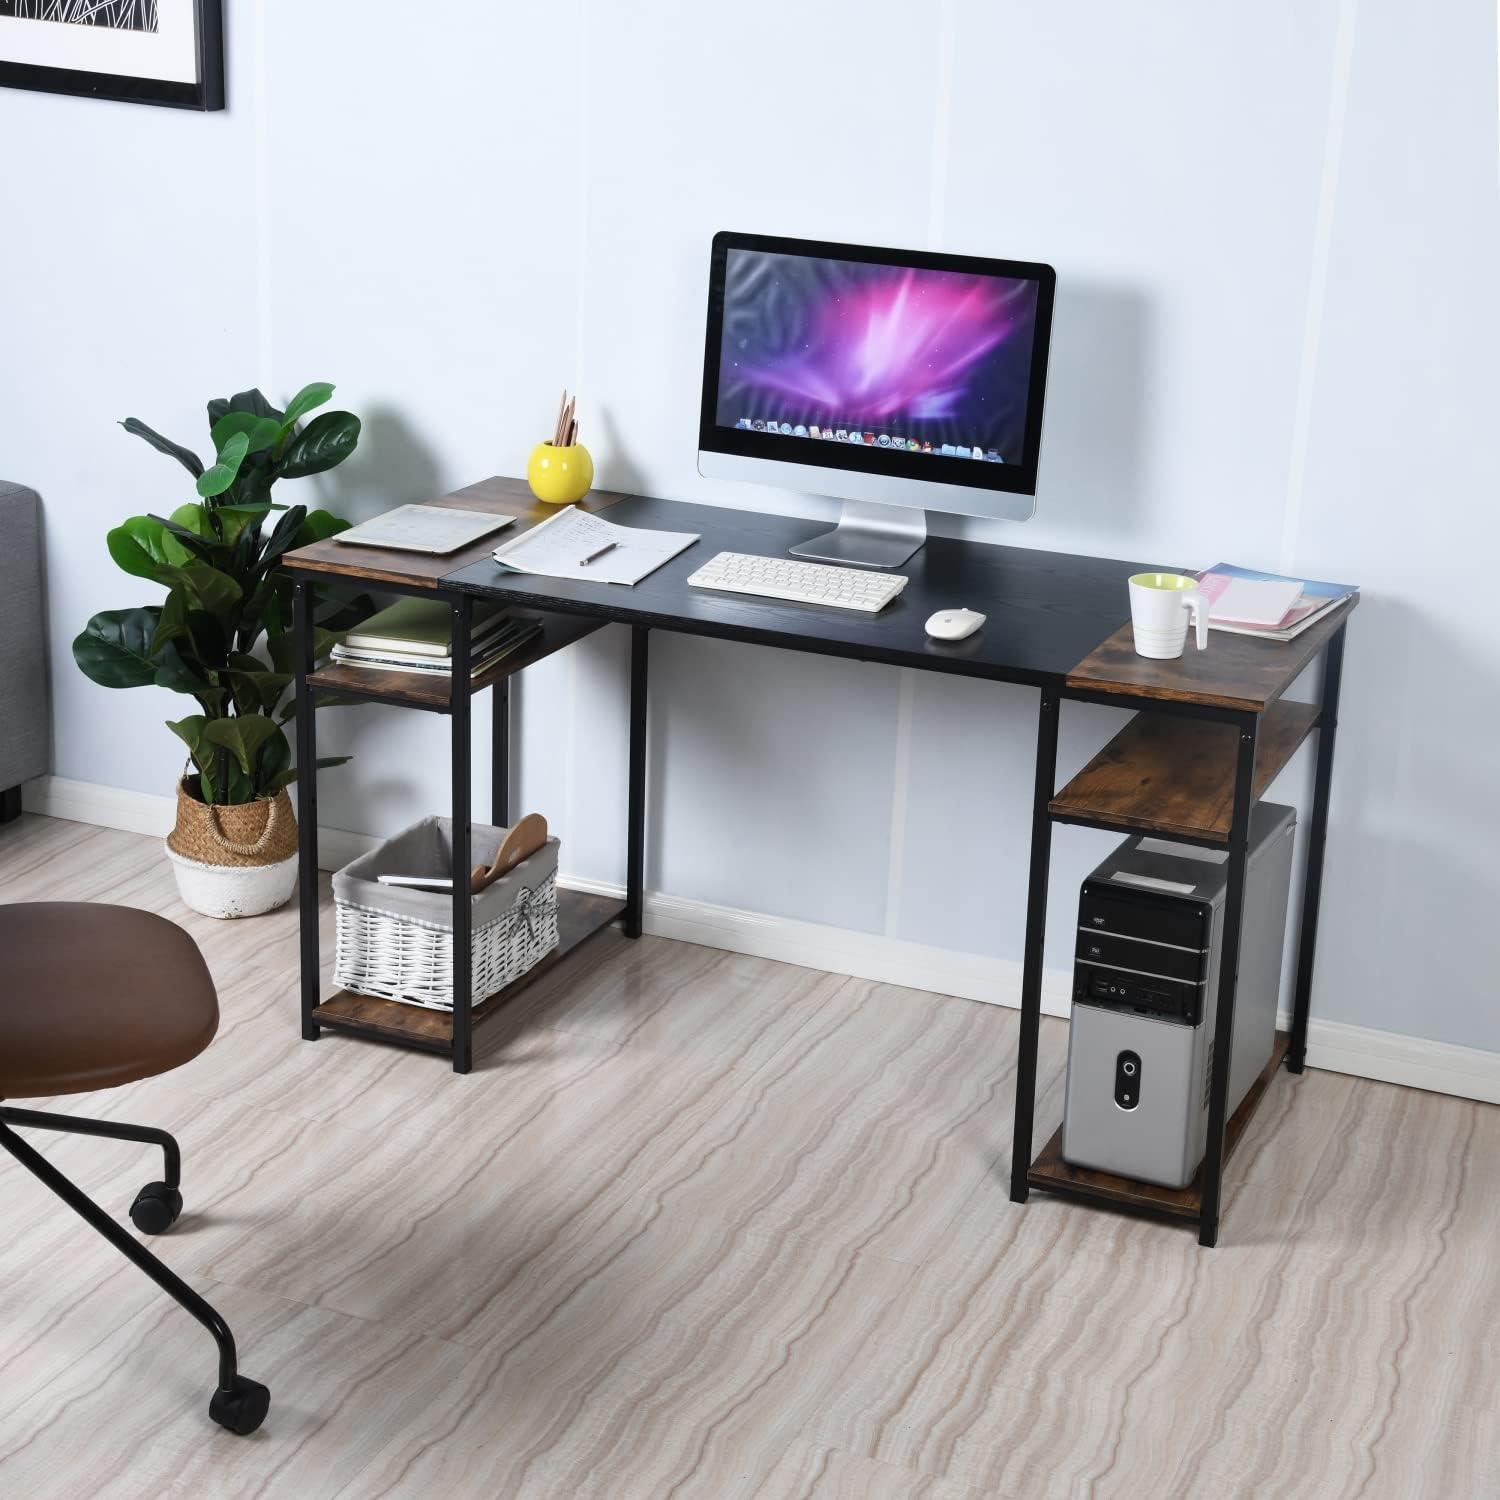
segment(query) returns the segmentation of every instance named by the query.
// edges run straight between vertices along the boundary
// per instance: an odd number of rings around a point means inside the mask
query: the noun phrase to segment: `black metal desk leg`
[[[472,909],[470,893],[471,860],[471,709],[472,705],[470,651],[472,600],[465,594],[450,602],[452,653],[451,705],[453,938],[452,1062],[455,1073],[468,1074],[472,1068]]]
[[[1239,720],[1234,794],[1215,1024],[1206,1144],[1201,1173],[1200,1244],[1211,1248],[1217,1241],[1236,995],[1244,894],[1247,870],[1251,820],[1254,804],[1254,773],[1258,734],[1258,717],[1250,713]]]
[[[633,626],[631,646],[630,723],[629,733],[626,907],[622,919],[624,934],[630,938],[639,938],[642,929],[644,868],[648,678],[648,627]]]
[[[1031,849],[1017,1067],[1010,1198],[1020,1204],[1028,1198],[1027,1174],[1031,1163],[1044,943],[1050,865],[1051,821],[1049,805],[1055,790],[1056,756],[1060,703],[1057,693],[1044,688],[1040,703],[1032,816]]]
[[[504,827],[509,825],[510,734],[510,678],[502,678],[491,687],[492,703],[491,772],[491,822],[493,826]]]
[[[296,740],[298,776],[300,977],[300,1001],[302,1036],[307,1040],[317,1040],[321,1031],[313,1013],[320,1000],[317,768],[316,763],[315,696],[307,680],[313,669],[314,634],[312,617],[315,584],[298,580],[294,585]]]
[[[1306,1040],[1319,915],[1324,855],[1328,820],[1330,780],[1334,753],[1346,626],[1331,636],[1325,651],[1320,707],[1318,747],[1312,808],[1308,829],[1302,913],[1299,929],[1291,1040],[1285,1062],[1290,1072],[1301,1074],[1305,1068]]]

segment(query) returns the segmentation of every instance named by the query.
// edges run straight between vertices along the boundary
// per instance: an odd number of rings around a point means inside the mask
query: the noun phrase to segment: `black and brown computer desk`
[[[491,821],[508,819],[509,677],[611,622],[631,627],[626,890],[623,900],[566,890],[560,893],[560,945],[546,960],[498,994],[474,1000],[470,992],[470,910],[466,896],[456,898],[453,1015],[349,993],[320,995],[317,905],[317,781],[313,771],[300,782],[302,1029],[309,1040],[326,1028],[439,1052],[462,1074],[472,1068],[473,1033],[517,992],[615,919],[632,938],[642,930],[649,637],[667,631],[1036,687],[1039,706],[1010,1192],[1018,1203],[1035,1187],[1195,1222],[1206,1245],[1217,1240],[1223,1167],[1278,1066],[1303,1069],[1344,635],[1353,600],[1285,644],[1218,633],[1207,651],[1164,663],[1137,658],[1132,649],[1125,580],[1140,564],[932,537],[903,569],[911,582],[879,616],[690,589],[686,577],[719,550],[779,556],[817,526],[812,521],[598,492],[582,503],[624,524],[700,533],[699,542],[633,587],[510,574],[492,561],[493,538],[443,558],[321,542],[288,555],[297,600],[298,765],[315,766],[317,699],[332,696],[401,705],[451,715],[455,891],[466,892],[470,859],[472,698],[489,688],[494,716]],[[1270,1064],[1231,1118],[1226,1118],[1230,1049],[1215,1050],[1205,1163],[1190,1188],[1171,1190],[1066,1165],[1055,1134],[1033,1161],[1032,1142],[1045,922],[1052,822],[1159,835],[1229,851],[1229,873],[1216,1034],[1231,1036],[1249,821],[1254,802],[1314,729],[1319,737],[1290,1032],[1279,1034]],[[329,664],[313,668],[315,594],[359,589],[442,598],[452,610],[454,650],[452,682]],[[1064,699],[1138,709],[1136,716],[1061,791],[1054,786],[1059,712]],[[543,623],[540,637],[466,686],[469,623],[475,600],[503,600]],[[494,478],[432,502],[518,516],[507,537],[549,515],[520,480]],[[932,611],[955,606],[975,607],[989,616],[980,632],[956,644],[930,640],[923,627]],[[1319,656],[1324,662],[1318,702],[1288,701],[1285,689]]]

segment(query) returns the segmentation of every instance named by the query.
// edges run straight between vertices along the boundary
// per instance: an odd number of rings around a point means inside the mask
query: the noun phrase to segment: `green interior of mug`
[[[1180,591],[1198,588],[1199,584],[1197,579],[1179,574],[1160,572],[1148,572],[1131,576],[1129,580],[1130,584],[1146,588],[1168,591]]]

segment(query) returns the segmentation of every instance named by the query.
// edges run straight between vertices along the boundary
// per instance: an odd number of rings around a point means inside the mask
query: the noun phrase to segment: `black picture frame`
[[[222,111],[225,107],[225,75],[223,25],[223,0],[194,0],[197,79],[192,83],[10,62],[0,59],[0,86],[77,96],[203,111]]]
[[[1049,264],[722,231],[712,241],[698,448],[722,454],[802,464],[1030,496],[1035,496],[1057,273]],[[719,368],[728,255],[734,249],[1035,281],[1037,296],[1023,452],[1018,462],[995,464],[960,458],[827,443],[810,446],[808,439],[739,430],[717,424]]]

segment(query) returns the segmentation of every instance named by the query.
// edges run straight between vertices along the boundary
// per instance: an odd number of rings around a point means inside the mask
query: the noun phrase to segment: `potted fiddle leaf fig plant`
[[[287,699],[295,667],[290,580],[278,563],[288,551],[347,529],[348,524],[327,511],[273,500],[276,483],[330,470],[355,451],[360,420],[345,410],[311,414],[331,399],[334,386],[319,382],[304,387],[282,411],[255,389],[207,404],[214,458],[210,464],[131,417],[120,425],[181,464],[194,478],[198,498],[165,516],[133,515],[107,534],[108,551],[121,570],[165,588],[162,601],[96,614],[73,643],[74,660],[89,679],[108,688],[163,687],[191,698],[197,710],[167,724],[187,747],[188,764],[178,781],[176,824],[166,843],[180,893],[188,906],[212,916],[244,916],[270,910],[288,900],[296,880],[296,821],[286,789],[296,777],[286,730],[296,703]],[[319,657],[368,604],[328,601],[316,615],[314,654]],[[339,757],[318,761],[320,767],[342,763]]]

